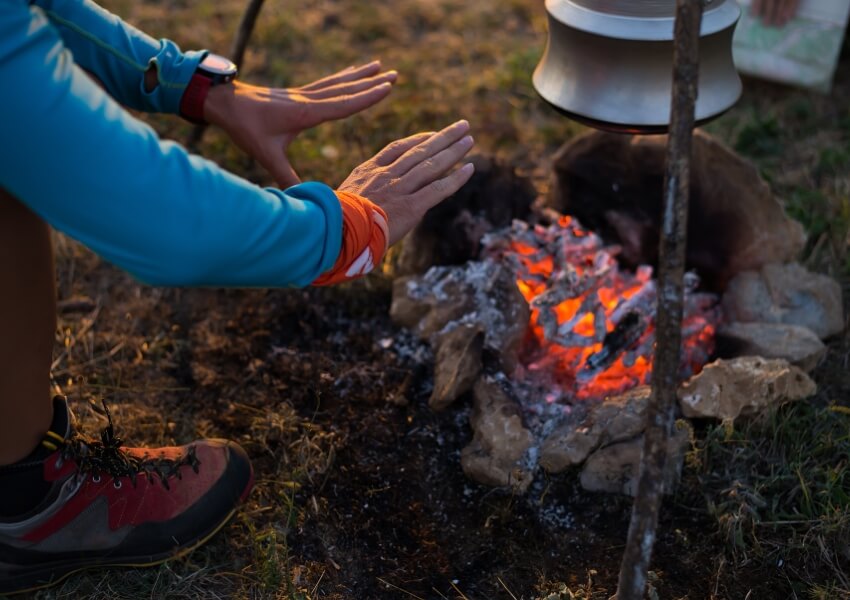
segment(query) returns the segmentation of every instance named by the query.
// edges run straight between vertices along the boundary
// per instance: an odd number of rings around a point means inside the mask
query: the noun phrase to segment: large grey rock
[[[808,372],[814,369],[826,353],[826,347],[817,335],[806,327],[777,323],[745,323],[735,322],[721,326],[717,334],[724,343],[730,344],[737,355],[760,356],[766,358],[781,358]]]
[[[809,397],[816,392],[816,385],[802,370],[783,359],[767,359],[749,356],[726,360],[718,360],[704,367],[701,373],[689,379],[677,392],[683,414],[688,417],[710,417],[720,419],[734,419],[741,415],[753,414],[772,406]]]
[[[528,305],[517,287],[515,277],[508,269],[495,262],[487,260],[453,267],[433,267],[422,276],[398,278],[394,283],[390,314],[395,323],[411,329],[423,338],[430,339],[436,334],[458,325],[479,326],[484,332],[483,346],[499,358],[501,369],[510,374],[517,366],[519,349],[528,325],[530,314]]]
[[[564,423],[549,434],[541,446],[539,464],[549,472],[556,473],[583,462],[591,452],[602,446],[632,438],[643,432],[645,426],[646,410],[652,390],[647,386],[640,386],[617,396],[610,397],[599,403],[590,406],[582,418]]]
[[[469,289],[458,276],[453,276],[453,270],[447,269],[429,271],[431,278],[410,276],[397,278],[393,283],[393,290],[390,316],[396,324],[411,329],[421,337],[427,339],[444,328],[448,323],[459,320],[474,309],[473,290]],[[439,285],[438,291],[434,290]]]
[[[645,437],[641,436],[632,439],[604,446],[596,451],[587,458],[580,475],[580,481],[585,490],[627,494],[632,496],[636,494],[641,455]],[[664,493],[668,494],[672,492],[680,476],[685,454],[689,446],[692,430],[687,421],[679,420],[668,443],[668,457],[664,475]]]
[[[805,243],[804,227],[788,217],[755,166],[706,133],[698,130],[694,135],[688,232],[687,263],[697,269],[711,287],[721,288],[739,271],[757,269],[766,263],[796,260]],[[633,265],[655,263],[658,251],[663,178],[665,170],[666,136],[629,136],[593,131],[569,140],[554,156],[554,177],[547,203],[559,212],[576,216],[583,224],[609,240],[621,244],[624,253],[619,257]]]
[[[438,411],[447,407],[460,396],[471,389],[482,370],[482,355],[484,332],[479,324],[462,324],[451,329],[437,338],[436,344],[437,348],[435,360],[434,387],[429,402],[431,408]]]
[[[497,381],[487,378],[480,378],[474,387],[474,406],[470,421],[474,434],[473,441],[461,452],[461,465],[467,476],[481,483],[498,486],[510,486],[523,493],[533,479],[533,471],[526,462],[526,455],[533,442],[533,435],[523,422],[520,408],[516,401],[507,394]]]
[[[746,271],[738,274],[729,284],[722,301],[724,311],[729,321],[780,323],[808,327],[822,339],[841,333],[845,326],[841,288],[837,281],[825,275],[810,272],[798,263],[779,264],[771,262],[757,271]]]

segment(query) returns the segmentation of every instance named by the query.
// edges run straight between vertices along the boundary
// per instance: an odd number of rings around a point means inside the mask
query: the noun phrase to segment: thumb
[[[292,166],[284,150],[277,145],[265,154],[268,158],[262,164],[272,176],[275,180],[280,188],[284,189],[297,184],[301,182],[300,178]]]

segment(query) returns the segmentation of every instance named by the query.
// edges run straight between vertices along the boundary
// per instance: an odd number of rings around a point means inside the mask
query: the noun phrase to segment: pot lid
[[[654,41],[672,41],[676,0],[546,0],[546,10],[556,19],[567,26],[597,35],[619,39]],[[703,0],[704,8],[700,36],[706,36],[715,33],[731,26],[738,20],[741,12],[735,0]]]

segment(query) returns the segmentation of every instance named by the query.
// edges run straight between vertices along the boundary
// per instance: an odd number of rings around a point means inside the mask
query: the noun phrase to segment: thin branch
[[[230,58],[236,65],[241,66],[243,62],[245,52],[259,14],[265,0],[250,0],[243,15],[230,51]],[[208,125],[203,123],[195,125],[187,141],[188,148],[195,148],[200,142]]]
[[[643,600],[663,493],[663,483],[668,451],[668,444],[675,422],[675,406],[680,367],[685,258],[690,174],[689,170],[698,78],[698,46],[702,12],[702,0],[677,0],[673,56],[673,81],[670,130],[668,139],[659,262],[656,347],[652,374],[652,395],[647,414],[647,424],[638,484],[626,546],[620,570],[617,595],[617,600]]]

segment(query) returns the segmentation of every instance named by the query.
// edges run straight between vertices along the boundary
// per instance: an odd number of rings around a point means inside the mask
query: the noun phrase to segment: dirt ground
[[[459,452],[470,439],[467,400],[438,415],[426,407],[432,381],[430,350],[389,321],[390,273],[337,289],[279,290],[182,290],[145,287],[66,238],[56,236],[60,318],[52,376],[55,390],[68,395],[83,429],[93,433],[106,422],[96,402],[107,399],[122,438],[135,445],[185,443],[199,436],[227,437],[243,443],[254,463],[258,483],[241,514],[202,550],[156,569],[96,571],[76,576],[37,598],[122,598],[533,599],[568,586],[578,598],[607,598],[614,590],[631,507],[630,499],[581,491],[575,472],[537,480],[526,497],[472,483],[460,471]],[[304,0],[297,11],[284,2],[267,3],[247,63],[244,78],[278,84],[296,83],[377,55],[403,75],[391,105],[305,135],[292,150],[304,178],[338,181],[361,160],[395,137],[465,116],[472,122],[480,153],[498,156],[535,177],[544,192],[550,153],[579,128],[540,105],[527,81],[546,37],[542,6],[534,0],[482,0],[478,2],[403,0],[389,5],[338,0]],[[664,505],[653,563],[653,585],[659,599],[723,599],[848,598],[846,555],[817,550],[801,554],[796,543],[806,530],[780,529],[759,548],[730,537],[719,517],[716,490],[733,489],[735,479],[715,473],[705,451],[718,428],[702,423],[679,490]],[[847,290],[848,166],[850,162],[850,57],[845,56],[833,94],[825,96],[749,81],[741,104],[708,129],[755,160],[791,212],[809,228],[808,265],[839,277]],[[112,0],[103,4],[153,33],[177,39],[184,46],[226,51],[242,2]],[[849,341],[838,338],[814,376],[822,389],[812,406],[850,405]],[[250,179],[268,183],[267,176],[212,131],[200,151]],[[165,135],[185,140],[187,126],[157,117],[152,122]],[[849,475],[837,487],[850,498]]]

